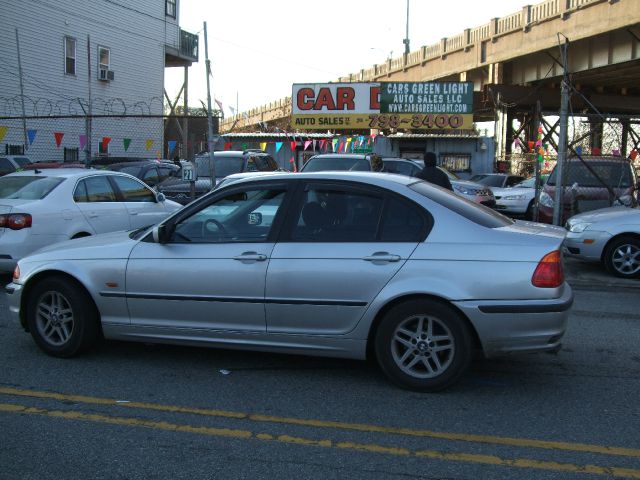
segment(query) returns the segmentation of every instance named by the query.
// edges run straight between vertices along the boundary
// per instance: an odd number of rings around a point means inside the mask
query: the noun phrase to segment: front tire
[[[99,335],[99,327],[98,314],[95,306],[85,291],[78,285],[62,277],[51,277],[38,282],[33,288],[27,302],[27,320],[30,331],[37,345],[46,353],[52,356],[65,358],[73,356],[94,344]]]
[[[471,363],[473,344],[469,328],[458,312],[444,304],[429,300],[412,300],[393,307],[383,318],[376,334],[375,341],[376,354],[380,367],[391,381],[403,388],[425,392],[433,392],[445,389],[457,381]]]
[[[640,239],[632,236],[622,236],[608,245],[604,253],[603,262],[607,270],[614,275],[623,278],[636,278],[640,277]]]

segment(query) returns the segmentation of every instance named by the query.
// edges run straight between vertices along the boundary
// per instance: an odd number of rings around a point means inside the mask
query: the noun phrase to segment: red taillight
[[[564,280],[564,274],[561,253],[557,250],[546,254],[539,262],[533,275],[531,281],[534,286],[542,288],[556,288],[563,284]]]
[[[0,215],[0,228],[8,228],[12,230],[20,230],[24,228],[30,228],[32,225],[32,217],[30,214],[18,213],[13,214],[4,214]]]

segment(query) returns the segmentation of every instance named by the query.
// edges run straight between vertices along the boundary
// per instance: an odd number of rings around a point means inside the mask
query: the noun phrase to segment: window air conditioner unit
[[[99,68],[99,74],[98,79],[102,81],[109,81],[114,80],[114,72],[110,70],[101,68],[100,70]]]

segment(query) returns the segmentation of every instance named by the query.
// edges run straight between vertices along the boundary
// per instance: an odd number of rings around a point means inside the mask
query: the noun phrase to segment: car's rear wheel
[[[385,314],[377,331],[375,339],[375,351],[381,368],[391,381],[404,388],[426,392],[442,390],[453,384],[464,372],[468,367],[472,357],[472,338],[467,324],[454,309],[442,303],[429,300],[413,300],[395,306]]]
[[[98,314],[95,306],[85,291],[78,285],[62,277],[49,277],[37,283],[32,289],[27,302],[27,320],[30,331],[37,345],[48,354],[57,357],[70,357],[91,346],[97,339],[99,335],[99,327]]]
[[[534,200],[531,200],[529,203],[525,213],[525,220],[533,221],[534,211]]]
[[[605,251],[603,259],[606,269],[614,275],[624,278],[636,278],[640,277],[640,239],[632,236],[623,236],[616,239],[608,245]]]

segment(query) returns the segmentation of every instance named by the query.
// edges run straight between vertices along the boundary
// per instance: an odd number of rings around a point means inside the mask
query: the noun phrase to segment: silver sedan
[[[569,231],[564,242],[564,249],[566,254],[572,257],[592,262],[600,262],[611,274],[624,278],[640,278],[640,209],[621,206],[617,206],[591,211],[573,216],[567,222],[566,226]]]
[[[361,359],[374,356],[390,380],[405,388],[432,392],[452,385],[471,364],[475,351],[487,356],[559,349],[574,296],[564,277],[560,251],[564,233],[544,225],[519,223],[416,178],[363,172],[323,172],[319,173],[279,174],[241,179],[199,199],[152,228],[92,237],[55,245],[21,260],[7,289],[11,311],[42,349],[51,356],[70,357],[90,347],[101,334],[110,339],[244,349]]]

